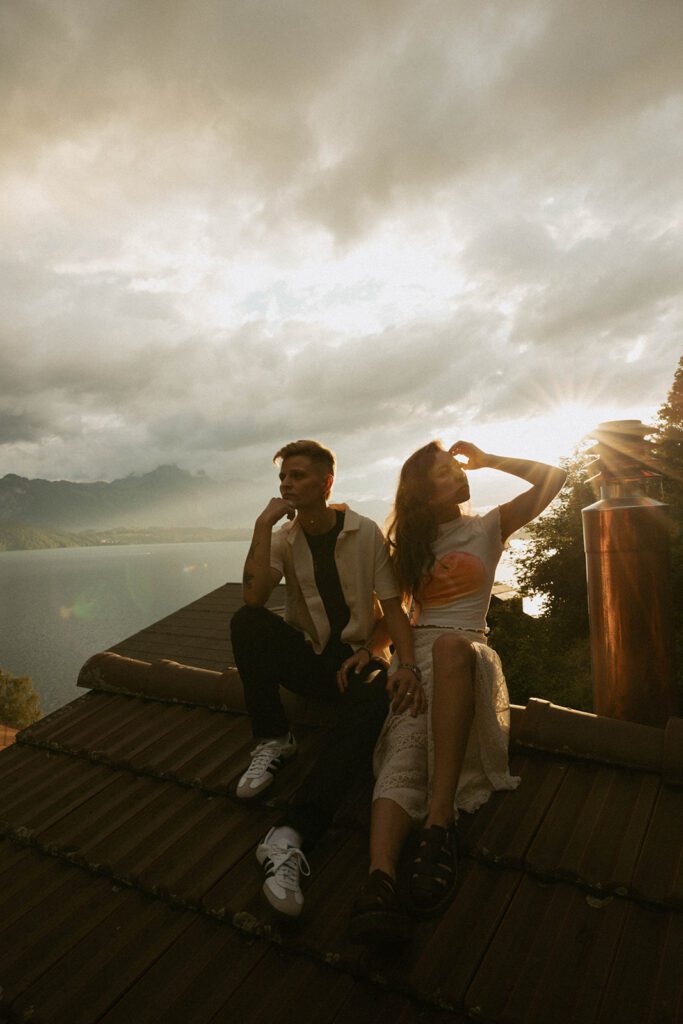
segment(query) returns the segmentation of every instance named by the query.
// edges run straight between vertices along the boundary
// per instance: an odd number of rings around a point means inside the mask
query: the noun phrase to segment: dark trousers
[[[339,641],[331,641],[320,655],[315,654],[301,632],[265,608],[244,606],[231,619],[231,635],[235,663],[243,683],[246,704],[255,738],[261,740],[283,735],[290,729],[279,694],[280,684],[298,695],[323,700],[336,710],[336,720],[311,771],[291,802],[284,822],[301,833],[309,846],[319,839],[329,826],[342,799],[358,775],[370,769],[373,749],[388,710],[388,698],[385,690],[386,672],[381,664],[371,663],[374,672],[349,677],[349,689],[342,695],[336,686],[336,673],[343,661],[353,653],[351,646]]]

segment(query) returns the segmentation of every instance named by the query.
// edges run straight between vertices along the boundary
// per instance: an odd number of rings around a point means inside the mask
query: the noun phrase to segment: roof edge
[[[563,707],[539,698],[530,698],[525,708],[513,705],[511,709],[511,741],[519,746],[655,772],[662,775],[665,782],[674,785],[683,785],[683,719],[672,717],[664,728],[625,721]]]
[[[116,693],[166,702],[183,703],[219,710],[247,714],[241,680],[236,669],[229,668],[221,672],[189,666],[167,659],[148,662],[105,651],[92,656],[79,671],[77,687],[103,692]],[[290,721],[296,724],[314,726],[329,726],[331,722],[329,710],[325,704],[284,691],[283,702]]]
[[[683,718],[670,718],[665,728],[618,720],[556,705],[544,699],[530,698],[526,707],[512,704],[510,741],[517,746],[657,773],[670,785],[683,786]],[[246,714],[242,684],[237,670],[232,667],[220,672],[185,665],[166,659],[151,662],[134,659],[108,651],[93,655],[79,672],[77,686],[84,688],[168,702],[175,702]],[[283,699],[291,723],[318,727],[331,725],[329,710],[324,703],[301,698],[284,690]]]

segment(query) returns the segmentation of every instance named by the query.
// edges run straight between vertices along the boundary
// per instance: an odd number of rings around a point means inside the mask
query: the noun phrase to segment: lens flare
[[[61,605],[58,611],[59,616],[65,621],[73,619],[81,621],[92,621],[100,615],[102,602],[101,587],[93,587],[80,592],[71,605]]]

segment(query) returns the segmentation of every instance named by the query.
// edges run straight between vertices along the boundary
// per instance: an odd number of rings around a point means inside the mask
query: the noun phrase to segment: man
[[[375,523],[344,506],[328,505],[336,465],[333,453],[315,441],[303,440],[284,445],[273,458],[280,463],[280,498],[272,498],[257,519],[243,575],[244,605],[231,620],[233,649],[256,742],[250,765],[237,783],[236,796],[247,801],[262,794],[297,750],[279,695],[280,684],[303,696],[323,699],[336,710],[336,723],[317,762],[291,803],[282,824],[270,830],[257,849],[257,858],[265,873],[263,893],[274,908],[287,916],[299,916],[303,906],[299,873],[310,873],[302,847],[313,845],[327,829],[340,802],[359,772],[370,764],[373,747],[387,712],[387,690],[392,693],[394,710],[408,708],[411,691],[419,690],[414,663],[412,637],[381,531]],[[383,653],[387,632],[395,645],[401,667],[388,679],[377,671],[364,682],[374,655]],[[263,607],[283,576],[286,584],[285,620]],[[273,527],[286,516],[289,521],[273,534]]]

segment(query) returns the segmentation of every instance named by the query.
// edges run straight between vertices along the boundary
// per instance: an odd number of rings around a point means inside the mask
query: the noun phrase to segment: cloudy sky
[[[340,464],[336,494],[366,507],[391,495],[402,458],[431,437],[465,438],[496,452],[552,460],[569,453],[587,429],[610,417],[650,418],[667,395],[681,351],[683,252],[680,239],[683,126],[680,71],[683,10],[676,0],[138,0],[2,0],[0,197],[0,331],[0,473],[80,480],[109,479],[171,463],[230,482],[226,519],[240,524],[272,489],[271,453],[287,439],[312,435],[336,448]],[[484,471],[472,485],[483,506],[510,494],[500,475]]]

